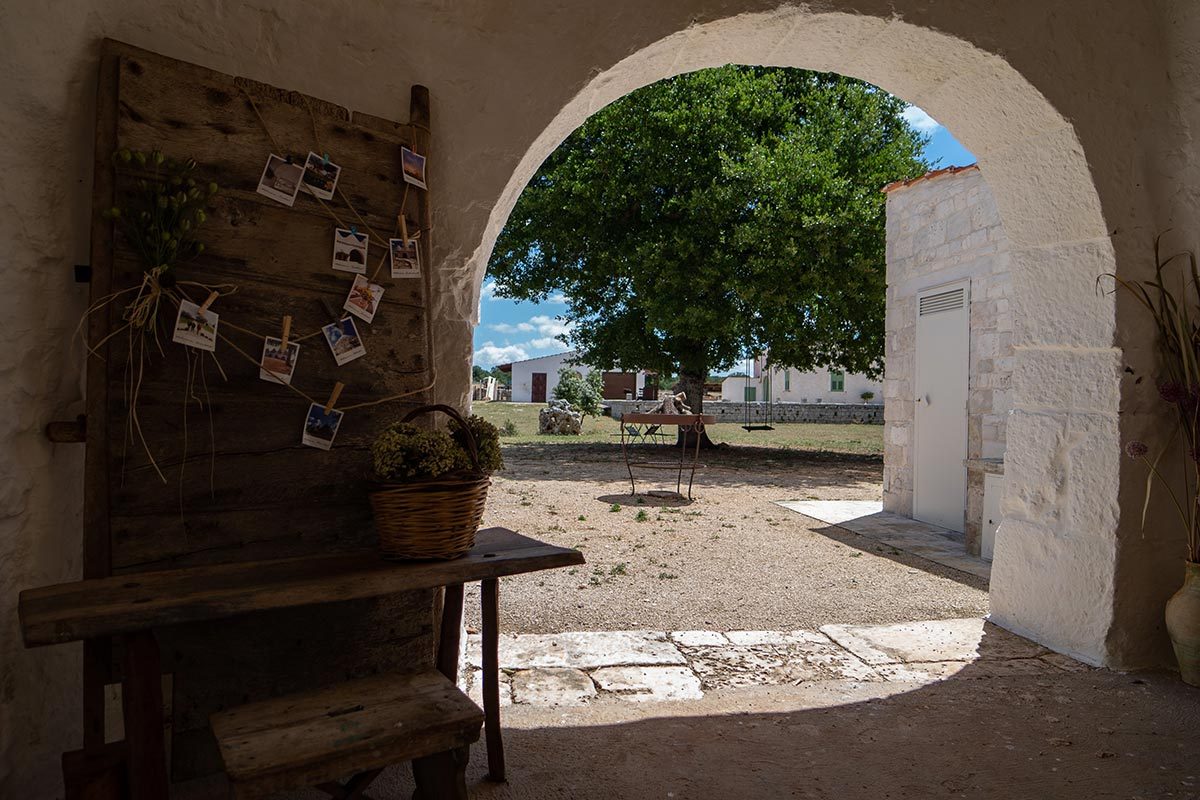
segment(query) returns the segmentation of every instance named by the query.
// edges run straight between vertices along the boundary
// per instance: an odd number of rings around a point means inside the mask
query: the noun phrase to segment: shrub
[[[860,396],[864,403],[869,403],[875,396],[874,391],[864,391]]]
[[[466,419],[467,426],[475,436],[481,469],[486,474],[504,467],[499,440],[499,431],[493,424],[477,415],[472,415]],[[458,469],[473,469],[468,453],[466,435],[457,421],[452,420],[450,424],[450,432],[461,452]]]
[[[500,429],[499,436],[510,437],[518,435],[518,430],[516,424],[509,418]]]
[[[383,431],[376,439],[372,446],[373,463],[376,476],[380,481],[398,481],[437,477],[456,468],[460,458],[465,456],[460,447],[447,432],[439,430],[426,430],[410,423],[395,423]]]
[[[554,391],[555,399],[564,400],[570,403],[573,409],[590,416],[599,416],[601,412],[602,392],[602,378],[599,372],[593,371],[585,378],[569,367],[563,367],[559,373],[559,381]]]
[[[452,420],[450,432],[439,430],[428,430],[409,423],[395,423],[380,433],[371,447],[375,477],[380,481],[391,482],[438,477],[449,472],[473,469],[465,444],[465,435],[460,425]],[[486,474],[503,467],[499,444],[499,433],[493,425],[476,415],[467,419],[467,425],[476,437],[481,468]]]

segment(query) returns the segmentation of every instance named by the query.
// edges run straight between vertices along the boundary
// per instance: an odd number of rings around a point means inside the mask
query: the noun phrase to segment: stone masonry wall
[[[983,499],[983,469],[974,467],[986,458],[992,465],[1005,454],[1006,420],[1011,407],[1011,380],[1014,358],[1013,351],[1009,244],[993,196],[978,169],[941,170],[914,182],[890,187],[887,202],[887,307],[884,397],[885,407],[884,509],[911,517],[913,505],[914,378],[917,292],[940,284],[969,279],[969,329],[968,460],[974,468],[968,469],[965,531],[968,550],[978,555]]]
[[[879,424],[884,423],[884,405],[877,403],[868,404],[836,403],[774,403],[768,416],[766,403],[752,403],[749,410],[751,424],[762,424],[767,422],[786,423]],[[746,404],[739,402],[707,401],[703,407],[703,413],[714,415],[719,422],[744,424],[746,418]],[[646,401],[605,401],[605,405],[611,408],[613,417],[630,412],[649,412],[658,402]]]

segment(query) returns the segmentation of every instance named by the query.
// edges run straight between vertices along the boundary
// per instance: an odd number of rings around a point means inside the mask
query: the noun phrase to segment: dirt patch
[[[983,580],[903,553],[888,546],[776,506],[773,501],[803,499],[880,499],[883,462],[877,457],[819,453],[738,446],[701,453],[708,470],[697,475],[693,502],[632,495],[619,446],[602,444],[575,445],[506,445],[507,469],[494,477],[484,525],[501,525],[556,544],[580,548],[589,562],[585,566],[505,579],[502,583],[501,628],[513,634],[575,630],[682,630],[809,629],[832,623],[879,623],[983,615],[989,609]],[[639,474],[638,492],[674,488],[674,473]],[[467,624],[478,627],[478,587],[468,591]]]

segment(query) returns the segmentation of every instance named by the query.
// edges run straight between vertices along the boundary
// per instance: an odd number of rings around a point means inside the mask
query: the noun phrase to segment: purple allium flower
[[[1174,381],[1167,381],[1159,384],[1158,389],[1161,398],[1168,403],[1177,404],[1182,403],[1188,399],[1189,393],[1185,387],[1179,383]]]
[[[1144,457],[1148,452],[1148,448],[1146,444],[1140,441],[1135,440],[1128,443],[1124,449],[1128,457],[1135,459]]]

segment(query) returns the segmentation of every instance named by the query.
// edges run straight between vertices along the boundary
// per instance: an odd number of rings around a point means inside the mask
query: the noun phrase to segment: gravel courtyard
[[[772,501],[804,499],[879,499],[883,461],[877,456],[738,445],[701,453],[708,470],[697,474],[693,503],[646,496],[632,497],[619,445],[597,441],[584,444],[505,444],[506,470],[495,475],[483,524],[502,526],[557,544],[582,549],[588,563],[578,568],[507,578],[501,584],[501,629],[509,634],[596,630],[807,630],[830,624],[867,624],[980,616],[988,612],[986,582],[776,506]],[[638,491],[674,487],[674,473],[642,472]],[[478,586],[467,592],[467,625],[478,628]]]

